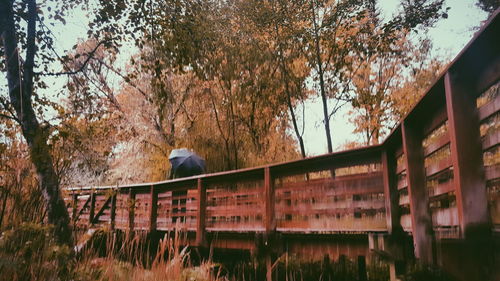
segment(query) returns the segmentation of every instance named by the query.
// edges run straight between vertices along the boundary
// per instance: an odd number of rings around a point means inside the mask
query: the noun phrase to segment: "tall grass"
[[[105,231],[99,231],[90,237],[90,241],[84,249],[76,254],[67,247],[58,246],[54,241],[51,228],[31,223],[25,223],[14,229],[3,232],[0,238],[0,280],[79,280],[83,281],[92,280],[105,281],[122,280],[137,280],[141,281],[162,280],[182,281],[187,280],[207,280],[216,281],[221,280],[213,270],[213,263],[206,261],[197,266],[191,264],[190,253],[182,240],[186,237],[178,232],[164,237],[159,241],[157,250],[151,251],[151,239],[145,234],[135,234]]]
[[[147,233],[127,233],[103,229],[85,237],[88,241],[81,251],[75,253],[68,248],[59,246],[54,241],[51,228],[32,223],[23,223],[19,227],[3,232],[0,238],[0,280],[65,280],[86,281],[95,280],[100,281],[129,280],[148,281],[159,280],[182,281],[192,280],[207,281],[256,281],[265,280],[266,268],[264,260],[260,257],[229,255],[218,255],[218,260],[214,260],[211,253],[208,258],[196,264],[193,263],[192,251],[186,246],[187,238],[185,233],[179,232],[167,233],[158,241]],[[332,281],[358,281],[358,269],[356,263],[344,256],[334,261],[326,257],[320,261],[305,260],[300,257],[285,253],[275,259],[273,266],[273,281],[307,281],[311,280]],[[401,280],[427,280],[453,280],[440,270],[417,265],[410,268],[408,274]],[[387,264],[374,258],[367,264],[368,281],[382,281],[389,280]]]
[[[97,280],[109,281],[118,280],[137,280],[141,281],[162,280],[182,281],[187,280],[214,281],[221,280],[213,270],[214,264],[209,261],[205,261],[195,267],[191,262],[190,252],[186,242],[186,234],[178,231],[165,234],[163,238],[156,244],[153,237],[145,233],[128,233],[105,231],[100,231],[94,234],[90,242],[80,255],[80,261],[77,266],[79,271],[86,272],[90,269]]]

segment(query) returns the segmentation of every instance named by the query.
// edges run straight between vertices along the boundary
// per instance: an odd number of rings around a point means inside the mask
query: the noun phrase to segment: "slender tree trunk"
[[[288,92],[287,95],[287,104],[290,111],[293,125],[295,133],[298,139],[302,158],[306,158],[306,154],[305,149],[303,138],[299,131],[297,123],[296,118],[291,100],[290,94]]]
[[[8,197],[8,193],[5,187],[2,187],[3,191],[2,192],[2,205],[0,215],[0,231],[2,228],[4,215],[5,213],[6,205]]]
[[[312,19],[314,31],[314,35],[315,53],[320,84],[320,92],[322,100],[324,119],[325,132],[327,140],[328,154],[333,152],[329,119],[327,100],[325,87],[323,66],[322,64],[320,44],[318,26],[316,21],[316,17],[314,4],[314,0],[311,3]]]
[[[33,92],[33,71],[36,46],[35,38],[36,32],[36,0],[28,0],[28,17],[26,57],[21,76],[20,60],[17,45],[16,31],[14,21],[13,2],[8,0],[1,0],[0,5],[0,26],[4,29],[0,30],[4,48],[10,101],[21,124],[22,133],[28,145],[32,162],[35,166],[46,205],[49,223],[55,225],[54,234],[59,244],[73,245],[69,221],[69,216],[60,192],[58,179],[53,166],[53,161],[47,143],[47,135],[41,127],[36,117],[31,100]]]
[[[238,169],[238,150],[236,138],[236,131],[235,133],[236,128],[236,124],[235,120],[236,118],[235,116],[233,103],[232,98],[233,98],[231,95],[230,99],[230,103],[229,106],[230,106],[231,126],[231,131],[233,142],[233,151],[234,159],[235,169]]]
[[[285,87],[285,92],[287,96],[287,105],[291,115],[293,127],[294,127],[294,131],[299,142],[301,153],[302,158],[306,158],[306,155],[304,143],[302,135],[301,135],[298,127],[294,109],[292,103],[290,89],[288,77],[288,73],[286,68],[284,55],[283,50],[282,42],[279,38],[279,28],[277,23],[275,23],[275,27],[276,37],[278,41],[279,54],[279,58],[282,77]]]
[[[231,170],[232,169],[231,160],[231,154],[229,144],[229,137],[226,138],[223,131],[220,119],[219,120],[218,111],[212,94],[209,89],[208,92],[211,99],[211,103],[214,111],[217,127],[225,145],[227,164],[227,170]]]

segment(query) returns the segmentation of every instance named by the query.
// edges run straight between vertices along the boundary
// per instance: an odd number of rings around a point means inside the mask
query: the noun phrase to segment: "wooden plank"
[[[483,150],[487,150],[495,146],[500,143],[500,131],[489,134],[486,134],[482,139],[482,148]]]
[[[399,166],[401,167],[397,167],[396,174],[399,174],[405,171],[406,170],[406,166],[404,165]]]
[[[434,189],[433,193],[430,196],[434,197],[449,193],[450,192],[455,190],[454,182],[451,180],[450,180],[446,182],[447,183],[437,185]]]
[[[485,176],[486,180],[490,181],[495,179],[500,178],[500,165],[496,164],[498,165],[489,166],[485,167]]]
[[[406,188],[407,188],[407,177],[405,174],[404,179],[405,180],[398,180],[397,185],[397,189],[400,190]]]
[[[439,173],[449,168],[453,165],[452,163],[452,159],[451,157],[447,157],[447,158],[441,160],[436,163],[432,164],[425,168],[425,175],[428,177],[430,177]]]
[[[495,99],[490,101],[478,109],[479,113],[479,120],[483,121],[484,120],[493,115],[497,112],[500,111],[500,95],[497,95]]]
[[[340,195],[369,194],[374,193],[383,192],[383,184],[382,179],[378,179],[378,185],[373,185],[366,187],[360,188],[356,188],[356,186],[347,186],[335,188],[335,187],[318,188],[310,187],[304,183],[304,185],[299,185],[292,188],[281,188],[276,190],[278,196],[286,192],[302,193],[306,192],[311,195],[314,194],[320,194],[323,192],[329,195]]]
[[[92,216],[91,220],[92,224],[98,223],[99,218],[104,212],[104,211],[110,203],[112,198],[112,196],[108,196],[107,198],[101,207],[98,211],[94,216]]]
[[[445,82],[446,104],[449,117],[449,128],[451,156],[454,169],[454,178],[458,215],[461,231],[464,236],[467,231],[467,228],[481,224],[485,225],[489,223],[488,205],[482,155],[482,147],[479,128],[479,118],[477,113],[476,102],[468,94],[471,90],[470,85],[465,84],[466,77],[461,77],[450,71],[445,76]]]
[[[334,208],[316,209],[304,207],[302,209],[300,206],[292,208],[284,209],[275,213],[278,215],[288,214],[289,215],[301,215],[305,216],[316,215],[324,215],[333,216],[338,214],[341,215],[351,215],[357,212],[364,213],[368,211],[376,212],[385,210],[385,206],[383,201],[381,201],[371,205],[372,206],[355,206]]]
[[[424,156],[429,156],[429,155],[443,147],[449,143],[449,135],[447,134],[445,134],[441,136],[436,140],[423,149],[424,151]]]
[[[197,188],[198,192],[197,219],[196,240],[196,244],[197,246],[201,246],[205,244],[206,239],[205,234],[206,229],[205,231],[206,211],[207,213],[206,206],[206,198],[207,196],[206,189],[203,183],[201,178],[198,178]]]

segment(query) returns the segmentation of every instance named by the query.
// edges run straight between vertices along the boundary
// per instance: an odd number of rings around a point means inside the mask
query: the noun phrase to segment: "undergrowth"
[[[200,262],[196,260],[197,253],[181,245],[186,245],[186,236],[178,232],[167,234],[156,243],[151,243],[151,237],[144,233],[130,234],[116,231],[100,230],[90,236],[81,235],[90,241],[76,253],[65,246],[60,246],[56,244],[50,227],[29,223],[24,223],[17,227],[3,232],[0,237],[0,280],[46,280],[103,281],[128,280],[148,281],[158,280],[181,281],[195,280],[204,281],[258,281],[266,279],[266,271],[265,262],[258,257],[250,257],[239,259],[229,255],[217,262],[212,258],[212,252]],[[320,261],[308,261],[294,255],[284,254],[275,258],[273,266],[273,281],[306,281],[310,280],[333,281],[358,281],[358,272],[357,263],[343,256],[334,261],[326,257]],[[402,280],[409,281],[453,280],[440,270],[419,265],[410,266],[408,273]],[[389,280],[388,265],[373,257],[367,265],[367,281],[382,281]]]

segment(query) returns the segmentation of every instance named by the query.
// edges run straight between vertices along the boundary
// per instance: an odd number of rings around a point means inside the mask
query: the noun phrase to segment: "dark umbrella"
[[[205,160],[196,154],[184,148],[180,149],[173,149],[169,157],[170,162],[172,167],[171,176],[173,178],[179,178],[192,176],[202,174],[205,172]]]

